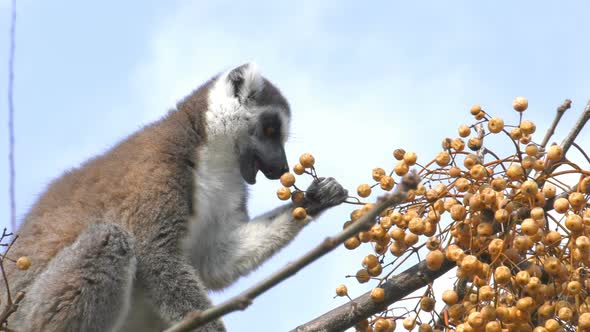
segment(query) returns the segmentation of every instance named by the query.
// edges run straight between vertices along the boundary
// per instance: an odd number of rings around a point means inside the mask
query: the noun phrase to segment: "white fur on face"
[[[229,81],[228,76],[232,70],[226,71],[217,78],[209,91],[209,105],[206,113],[207,137],[213,140],[220,136],[225,139],[229,136],[235,139],[241,131],[247,129],[247,125],[261,113],[279,106],[243,105],[240,100],[245,100],[249,95],[261,92],[264,87],[264,80],[255,63],[248,63],[244,65],[243,74],[243,82],[238,92],[235,92],[233,84]],[[283,110],[278,110],[282,121],[282,134],[285,139],[288,137],[289,119],[287,113]]]
[[[233,84],[229,81],[228,76],[231,71],[226,71],[218,77],[209,92],[209,107],[206,113],[207,137],[214,138],[221,135],[225,136],[229,135],[235,137],[241,130],[245,129],[246,126],[255,115],[254,110],[244,107],[240,100],[236,95]],[[244,73],[244,80],[242,87],[243,92],[239,92],[238,95],[240,97],[247,92],[258,91],[263,88],[263,80],[255,65],[248,64]]]

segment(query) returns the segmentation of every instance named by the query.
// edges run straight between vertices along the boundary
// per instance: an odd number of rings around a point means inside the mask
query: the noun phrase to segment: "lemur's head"
[[[220,75],[215,79],[209,91],[209,105],[206,117],[208,130],[207,134],[209,140],[231,140],[239,160],[239,167],[242,176],[247,183],[254,184],[259,170],[269,179],[277,179],[285,172],[289,170],[284,148],[284,144],[287,139],[290,119],[290,109],[288,103],[277,88],[259,73],[257,66],[251,63],[247,63]]]

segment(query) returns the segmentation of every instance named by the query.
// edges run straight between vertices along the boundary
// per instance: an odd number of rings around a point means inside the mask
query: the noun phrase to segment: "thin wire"
[[[12,231],[16,231],[16,213],[15,190],[15,166],[14,149],[15,145],[14,130],[14,103],[13,99],[14,89],[14,67],[15,45],[16,8],[16,0],[12,0],[12,9],[10,33],[10,44],[8,68],[8,108],[9,114],[8,127],[9,135],[9,182],[10,180],[9,190],[11,227]]]

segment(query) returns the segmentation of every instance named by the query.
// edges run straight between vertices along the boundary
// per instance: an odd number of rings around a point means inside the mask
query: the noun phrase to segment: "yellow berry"
[[[301,164],[297,163],[299,164],[295,164],[293,168],[293,172],[298,175],[302,175],[305,171],[305,167]]]
[[[381,168],[374,168],[372,171],[372,178],[376,181],[380,181],[381,178],[386,174],[384,170]]]
[[[520,140],[518,139],[522,138],[522,133],[520,129],[521,128],[515,127],[510,132],[510,137],[514,140]]]
[[[394,158],[397,160],[402,160],[404,155],[405,155],[406,151],[403,149],[395,149],[393,153]]]
[[[17,259],[16,264],[17,269],[22,270],[28,270],[31,265],[31,259],[27,256],[22,256]]]
[[[556,188],[554,185],[546,183],[544,186],[542,191],[546,198],[549,199],[555,197],[556,193]]]
[[[464,141],[460,138],[456,138],[451,141],[450,146],[453,149],[460,152],[464,150],[465,145]]]
[[[568,307],[562,307],[558,312],[558,318],[566,322],[569,322],[573,317],[573,310]]]
[[[525,120],[523,121],[522,121],[519,127],[524,136],[529,135],[530,135],[534,133],[536,129],[536,125],[532,122],[529,120]]]
[[[342,297],[347,295],[347,287],[345,285],[341,284],[342,285],[337,286],[336,291],[337,296],[338,296]]]
[[[368,197],[371,193],[371,186],[368,184],[362,184],[357,187],[357,192],[359,196],[363,198]]]
[[[534,236],[538,231],[539,227],[537,223],[537,222],[530,218],[527,218],[521,222],[521,229],[524,234],[530,236]]]
[[[583,218],[576,214],[571,214],[566,217],[565,224],[567,228],[573,232],[579,232],[583,230],[584,228]]]
[[[438,165],[442,167],[443,167],[449,164],[450,160],[450,156],[446,151],[442,151],[437,155],[435,160]]]
[[[511,164],[506,171],[506,175],[512,180],[518,180],[524,176],[524,171],[521,165],[519,164]]]
[[[511,272],[509,268],[505,266],[498,266],[494,272],[494,281],[499,284],[502,285],[508,283],[510,280],[512,275]]]
[[[363,258],[362,264],[364,268],[372,268],[379,264],[379,260],[375,255],[371,254],[368,255]]]
[[[473,179],[477,180],[481,180],[487,175],[487,171],[485,167],[483,165],[477,164],[472,167],[469,172]]]
[[[457,303],[458,301],[458,294],[453,290],[445,290],[442,295],[442,298],[444,302],[448,305],[453,305]]]
[[[520,271],[516,274],[515,279],[516,283],[520,285],[520,286],[524,286],[528,284],[530,280],[530,275],[527,270],[524,270]]]
[[[358,270],[355,276],[356,278],[359,283],[365,283],[369,281],[371,277],[366,269],[361,269],[359,270]]]
[[[297,190],[293,192],[292,191],[291,196],[292,202],[297,205],[303,203],[303,202],[305,198],[305,193],[301,191]]]
[[[435,307],[435,299],[430,297],[422,297],[420,302],[420,306],[421,310],[427,312],[431,312]]]
[[[436,271],[440,269],[444,261],[444,257],[443,252],[437,249],[437,250],[430,251],[426,256],[426,264],[428,269],[432,271]]]
[[[377,287],[372,290],[370,295],[373,301],[377,302],[381,302],[384,300],[385,294],[384,289],[379,287]]]
[[[460,125],[458,131],[460,136],[466,138],[464,137],[468,137],[471,133],[471,131],[470,127],[464,124],[462,125]]]
[[[280,183],[285,187],[290,187],[294,185],[295,183],[295,177],[292,173],[286,172],[288,173],[284,173],[280,178]]]
[[[551,161],[560,161],[563,157],[563,149],[558,145],[551,145],[548,150],[547,153],[547,159]]]
[[[498,321],[490,321],[486,324],[485,328],[485,332],[502,332],[502,328],[500,322]]]
[[[567,290],[568,294],[572,295],[576,295],[579,294],[582,288],[582,286],[580,282],[576,280],[572,280],[574,281],[570,281],[567,285]]]
[[[516,97],[513,102],[513,107],[515,111],[521,112],[525,111],[528,107],[528,100],[524,97]]]
[[[588,312],[581,314],[578,319],[578,327],[581,329],[586,330],[590,329],[590,313]]]
[[[493,179],[490,184],[494,190],[499,192],[500,191],[504,190],[506,187],[506,181],[505,179],[500,177],[497,177]]]
[[[281,200],[288,200],[290,197],[291,199],[291,192],[289,188],[285,187],[282,187],[277,190],[277,197]]]
[[[539,149],[537,145],[533,144],[530,144],[526,146],[525,151],[526,154],[532,157],[536,157],[538,155],[539,151]]]
[[[373,332],[384,332],[393,331],[392,327],[393,327],[392,323],[391,322],[393,321],[386,319],[382,318],[378,318],[374,324]]]
[[[313,167],[315,162],[315,158],[309,153],[305,153],[301,155],[299,159],[300,164],[304,166],[305,168],[309,168]]]
[[[354,236],[355,237],[348,238],[344,243],[345,248],[349,250],[351,250],[355,249],[360,246],[361,243],[358,237]]]
[[[454,204],[450,209],[451,218],[456,221],[461,221],[465,220],[465,219],[467,212],[464,206],[460,204]]]
[[[577,210],[581,208],[586,204],[586,200],[585,195],[579,192],[572,192],[568,197],[568,201],[573,209]]]
[[[480,149],[481,149],[483,143],[481,139],[477,137],[471,137],[468,141],[467,145],[472,151],[476,151]]]
[[[406,152],[404,155],[403,159],[406,164],[410,166],[414,165],[415,164],[417,160],[417,156],[416,153],[412,152]]]
[[[410,331],[415,328],[416,322],[416,318],[412,317],[406,317],[403,322],[403,326],[406,330]]]
[[[448,173],[450,174],[448,175],[454,178],[459,177],[461,174],[461,169],[458,167],[454,166],[450,168]]]
[[[301,220],[306,218],[307,216],[307,211],[302,207],[296,207],[293,211],[293,217],[297,220]]]
[[[409,169],[409,166],[403,161],[399,161],[394,167],[394,171],[398,176],[402,176],[408,173]]]
[[[488,128],[491,133],[497,133],[501,132],[504,128],[504,123],[503,119],[498,117],[493,117],[488,123]]]
[[[475,105],[471,107],[470,112],[472,115],[476,115],[480,113],[481,111],[482,113],[482,109],[480,105]]]
[[[527,180],[523,182],[521,186],[521,193],[527,197],[531,197],[537,194],[539,189],[537,184],[535,181],[531,180]]]
[[[553,206],[556,212],[564,214],[569,208],[569,201],[565,198],[559,198],[554,201],[554,205]]]
[[[393,189],[394,185],[394,181],[392,177],[388,176],[384,176],[379,180],[381,188],[386,191]]]

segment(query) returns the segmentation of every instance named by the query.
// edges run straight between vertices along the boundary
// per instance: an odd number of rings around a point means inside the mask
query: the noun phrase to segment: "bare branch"
[[[12,298],[11,297],[11,293],[6,273],[4,267],[4,261],[7,257],[7,255],[15,242],[18,238],[18,235],[15,235],[12,239],[4,253],[4,254],[0,255],[0,270],[4,281],[5,287],[7,294],[7,306],[9,306],[13,304]],[[2,235],[2,240],[7,236],[6,229],[7,228],[5,228]],[[3,321],[1,320],[0,320],[1,323]]]
[[[24,297],[25,293],[23,292],[18,292],[15,297],[13,302],[7,305],[0,315],[0,322],[5,322],[11,314],[13,314],[18,308],[19,303],[21,302]]]
[[[420,178],[413,172],[403,178],[402,182],[397,187],[395,192],[382,198],[374,207],[357,221],[336,235],[325,239],[322,244],[307,253],[297,260],[287,265],[264,280],[243,292],[241,294],[205,311],[195,311],[189,314],[181,321],[164,332],[180,332],[189,331],[199,326],[203,325],[228,313],[239,310],[243,310],[248,307],[255,298],[271,288],[295,274],[310,264],[331,251],[353,236],[374,224],[376,217],[387,208],[400,204],[407,196],[408,190],[416,188]]]
[[[561,145],[565,156],[572,144],[576,139],[580,132],[583,128],[590,118],[590,100],[586,105],[583,112],[580,116],[578,120],[568,135],[564,140]]]
[[[567,109],[571,108],[571,103],[573,102],[569,99],[566,99],[557,109],[556,115],[551,125],[547,131],[543,140],[541,144],[542,147],[545,148],[549,140],[554,133],[557,126],[560,120]]]
[[[364,319],[368,318],[372,315],[380,312],[389,305],[398,301],[415,291],[427,285],[441,276],[455,266],[453,262],[446,260],[438,271],[430,271],[426,266],[426,262],[422,261],[403,272],[390,279],[380,286],[385,292],[385,297],[383,302],[377,303],[370,298],[370,291],[357,298],[353,299],[351,303],[347,303],[324,314],[294,329],[292,332],[330,332],[343,331]]]
[[[590,118],[590,100],[586,105],[583,111],[578,120],[568,135],[563,141],[561,145],[563,152],[563,159],[565,159],[567,152],[572,145],[583,128]],[[559,162],[549,162],[546,166],[543,172],[546,175],[551,174],[556,168]],[[545,182],[542,178],[539,183],[540,187]]]

